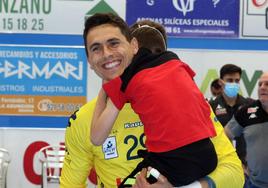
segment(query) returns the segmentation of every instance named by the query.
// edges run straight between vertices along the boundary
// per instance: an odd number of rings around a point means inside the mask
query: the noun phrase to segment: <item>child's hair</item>
[[[149,20],[145,20],[137,22],[135,24],[130,27],[131,35],[137,39],[139,47],[143,47],[148,49],[152,51],[154,53],[160,53],[165,51],[166,49],[166,34],[165,30],[163,26],[155,22],[153,22]]]

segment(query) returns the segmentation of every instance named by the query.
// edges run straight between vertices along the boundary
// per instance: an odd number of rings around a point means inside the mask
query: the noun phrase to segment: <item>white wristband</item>
[[[202,188],[201,183],[198,181],[194,181],[193,183],[186,185],[178,187],[176,188]]]
[[[149,171],[149,175],[150,173],[154,178],[158,179],[160,175],[160,173],[157,169],[153,168]]]

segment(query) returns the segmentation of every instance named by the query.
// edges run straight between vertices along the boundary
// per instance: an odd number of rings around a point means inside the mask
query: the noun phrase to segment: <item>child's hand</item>
[[[110,81],[108,80],[103,79],[102,82],[102,84],[104,84]]]
[[[136,184],[132,186],[134,187],[132,188],[171,188],[173,187],[164,176],[160,175],[159,174],[158,181],[156,183],[152,184],[148,183],[146,179],[147,177],[147,168],[146,170],[145,168],[140,172],[141,173],[137,175],[136,180]],[[151,168],[148,169],[149,171]]]

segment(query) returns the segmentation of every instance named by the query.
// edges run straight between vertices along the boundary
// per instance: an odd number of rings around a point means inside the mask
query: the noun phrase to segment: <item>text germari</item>
[[[4,78],[12,77],[17,76],[18,79],[22,79],[26,77],[32,79],[40,78],[41,77],[45,79],[49,79],[53,76],[56,76],[61,77],[66,79],[73,78],[77,80],[82,80],[83,78],[83,62],[79,61],[76,66],[65,61],[65,62],[58,61],[55,63],[47,62],[41,66],[33,61],[31,63],[27,63],[20,61],[17,62],[19,63],[13,64],[8,61],[4,61],[4,63],[0,63],[0,75],[3,74]]]

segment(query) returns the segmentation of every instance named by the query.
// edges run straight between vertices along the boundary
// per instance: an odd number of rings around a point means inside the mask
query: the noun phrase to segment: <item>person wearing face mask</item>
[[[224,127],[231,119],[236,111],[240,109],[243,106],[253,101],[249,98],[245,98],[239,94],[240,86],[240,81],[242,72],[241,68],[233,64],[226,64],[220,68],[220,76],[221,82],[223,85],[223,90],[222,94],[218,96],[213,100],[209,101],[210,104],[217,118]],[[237,151],[237,153],[245,168],[246,163],[245,156],[246,156],[245,143],[243,136],[243,135],[240,136],[235,138],[235,143]]]
[[[235,113],[234,116],[228,123],[225,127],[225,131],[228,137],[232,139],[236,136],[240,135],[241,133],[245,133],[244,135],[246,143],[247,149],[247,158],[249,173],[244,188],[268,188],[268,164],[267,160],[268,156],[267,144],[268,140],[267,136],[268,130],[268,71],[263,73],[259,79],[258,84],[258,100],[255,101],[248,105],[244,106]]]

